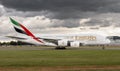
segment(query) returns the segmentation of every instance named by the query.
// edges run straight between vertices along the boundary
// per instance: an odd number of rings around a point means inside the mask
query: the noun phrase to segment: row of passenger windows
[[[68,36],[67,39],[80,40],[89,40],[93,41],[97,39],[96,38],[95,36]]]

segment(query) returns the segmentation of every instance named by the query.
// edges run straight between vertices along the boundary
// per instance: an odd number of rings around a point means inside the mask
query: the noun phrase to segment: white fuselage
[[[39,38],[40,37],[42,39],[57,40],[58,40],[57,43],[57,44],[50,42],[42,40],[46,43],[40,43],[36,41],[30,37],[26,36],[27,38],[28,37],[26,40],[18,40],[21,41],[26,42],[38,45],[42,45],[53,46],[68,46],[68,42],[69,42],[69,46],[74,47],[78,47],[81,45],[79,44],[88,45],[103,45],[111,43],[110,42],[110,41],[107,37],[107,35],[105,35],[97,33],[81,33],[77,34],[40,34],[34,35]],[[25,36],[23,37],[24,38],[25,38]]]

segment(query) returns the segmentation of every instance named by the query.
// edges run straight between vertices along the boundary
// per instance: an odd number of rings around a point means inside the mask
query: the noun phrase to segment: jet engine
[[[83,45],[82,43],[75,41],[74,42],[70,42],[70,46],[73,47],[79,47]]]
[[[57,44],[59,45],[57,46],[70,46],[70,42],[67,40],[59,40]]]

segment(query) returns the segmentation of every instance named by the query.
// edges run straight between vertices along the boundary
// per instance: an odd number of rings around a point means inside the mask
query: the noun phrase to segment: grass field
[[[26,71],[24,68],[30,71],[37,71],[38,71],[40,67],[40,69],[45,68],[43,67],[50,69],[52,71],[52,69],[58,69],[63,68],[67,69],[64,71],[80,71],[80,69],[85,71],[84,68],[89,69],[89,71],[114,71],[115,68],[115,71],[119,71],[120,69],[120,50],[92,50],[81,49],[77,50],[0,50],[0,71],[4,70],[5,69],[9,69],[4,71],[9,71],[10,68],[13,71],[21,71],[23,68],[23,71]],[[19,70],[20,67],[21,70]],[[17,67],[18,69],[16,69]],[[44,71],[44,69],[42,70]],[[41,69],[40,71],[42,71]]]

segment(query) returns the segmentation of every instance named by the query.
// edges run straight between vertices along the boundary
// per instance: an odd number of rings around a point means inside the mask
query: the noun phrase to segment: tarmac
[[[58,50],[56,49],[54,48],[56,47],[42,46],[37,46],[31,45],[33,46],[30,45],[26,45],[28,46],[0,46],[0,50]],[[120,46],[83,46],[79,47],[78,48],[76,47],[66,47],[65,51],[66,50],[120,50]],[[63,50],[62,48],[61,50]]]

